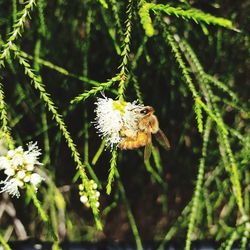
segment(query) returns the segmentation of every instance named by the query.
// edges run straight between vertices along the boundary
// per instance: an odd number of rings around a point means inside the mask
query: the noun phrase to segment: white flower
[[[89,201],[88,200],[87,196],[83,195],[80,197],[80,201],[84,204],[85,204]]]
[[[11,163],[10,162],[6,157],[2,156],[0,158],[0,170],[5,169],[9,169],[11,167]]]
[[[17,177],[20,179],[24,179],[24,178],[26,175],[25,171],[23,170],[17,172]]]
[[[37,158],[42,154],[38,148],[37,143],[30,142],[27,146],[28,146],[28,150],[24,151],[22,147],[20,146],[13,150],[9,150],[6,155],[0,157],[0,170],[4,170],[4,174],[8,175],[4,181],[0,181],[0,184],[5,185],[1,188],[0,192],[8,192],[12,196],[20,197],[20,194],[18,188],[24,187],[24,183],[31,184],[37,191],[37,187],[43,179],[40,175],[34,172],[36,166],[41,164]]]
[[[95,182],[93,185],[93,189],[97,189],[97,184]]]
[[[33,171],[35,167],[33,164],[28,164],[26,168],[28,172],[29,171]]]
[[[9,179],[7,176],[6,180],[0,182],[0,184],[4,184],[5,185],[1,188],[0,193],[5,192],[7,192],[10,196],[14,197],[15,195],[18,199],[19,198],[20,194],[20,193],[18,189],[19,186],[23,186],[22,185],[18,179],[14,178]]]
[[[80,200],[86,207],[90,207],[90,203],[93,207],[94,205],[97,209],[100,205],[100,204],[98,200],[100,196],[100,192],[96,190],[98,186],[96,182],[94,180],[90,180],[88,184],[88,193],[84,186],[85,185],[81,184],[78,186],[79,190]]]
[[[79,186],[78,186],[80,191],[83,191],[84,189],[84,188],[83,184],[79,184]]]
[[[39,174],[35,173],[33,173],[32,175],[31,173],[30,179],[30,183],[36,188],[38,184],[40,184],[43,179]]]
[[[27,183],[30,182],[31,176],[30,175],[26,175],[23,180],[23,181]]]
[[[138,126],[138,121],[140,114],[137,110],[143,106],[141,106],[136,104],[136,102],[131,103],[129,102],[114,100],[110,98],[105,97],[103,98],[97,98],[97,102],[95,103],[97,106],[95,110],[96,115],[95,122],[95,126],[103,139],[106,141],[106,145],[111,147],[111,150],[114,145],[118,144],[122,139],[121,134],[122,129],[126,129],[131,130],[134,136],[137,132]]]
[[[96,120],[95,124],[96,127],[99,131],[101,135],[106,141],[107,145],[111,145],[112,148],[114,143],[115,144],[119,143],[120,139],[120,137],[119,133],[123,125],[121,112],[117,109],[115,109],[113,103],[115,102],[110,98],[98,98],[96,104],[97,106],[95,111],[96,113]]]
[[[12,158],[15,154],[15,150],[9,150],[7,153],[7,157],[10,158]],[[17,148],[16,150],[18,150]]]
[[[24,164],[24,157],[23,152],[16,152],[16,153],[11,160],[11,162],[15,169],[16,168],[19,166],[23,166]]]
[[[90,182],[89,183],[92,189],[97,189],[97,187],[98,187],[96,182],[94,180],[90,180]]]
[[[98,208],[100,205],[101,204],[97,201],[95,204],[96,207]]]
[[[27,144],[28,148],[28,150],[24,152],[24,156],[26,164],[31,165],[42,165],[38,160],[38,158],[41,154],[41,152],[37,145],[37,142],[33,143],[31,142]]]
[[[4,171],[4,172],[8,177],[16,175],[15,174],[15,170],[14,169],[10,167],[11,168],[6,168]]]

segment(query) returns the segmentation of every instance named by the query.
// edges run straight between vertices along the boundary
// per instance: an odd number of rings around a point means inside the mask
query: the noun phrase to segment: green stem
[[[126,193],[123,185],[120,179],[119,173],[117,169],[115,174],[118,180],[118,187],[124,204],[126,208],[127,215],[130,223],[133,234],[135,238],[136,244],[138,250],[143,250],[143,246],[142,243],[134,217],[128,201],[126,197]]]
[[[22,30],[27,19],[30,15],[30,12],[35,4],[35,0],[31,0],[27,1],[25,6],[23,10],[18,13],[18,17],[19,15],[20,17],[16,22],[13,27],[13,31],[10,34],[6,43],[3,45],[1,46],[4,48],[2,52],[0,54],[0,65],[4,66],[4,59],[10,58],[9,57],[11,48],[12,49],[13,49],[14,43],[18,36],[21,36],[21,30]]]
[[[5,240],[3,236],[0,234],[0,241],[1,245],[6,249],[4,250],[11,250],[11,248]]]
[[[117,158],[118,152],[117,154],[117,149],[114,149],[112,152],[112,157],[110,163],[110,167],[109,171],[108,182],[106,188],[106,192],[109,196],[110,195],[113,181],[114,181],[115,172],[117,171]]]
[[[125,20],[126,28],[124,35],[123,48],[123,49],[121,53],[122,58],[122,62],[120,66],[119,67],[121,68],[119,73],[120,81],[118,91],[118,95],[120,100],[124,100],[124,94],[126,86],[127,74],[127,67],[130,49],[131,38],[132,26],[132,19],[133,13],[132,15],[133,10],[132,5],[133,5],[133,1],[132,0],[128,0],[127,14],[128,14],[126,22]]]
[[[185,250],[190,250],[191,246],[192,235],[195,224],[195,220],[197,216],[198,212],[198,208],[201,196],[201,194],[203,182],[205,170],[205,158],[206,160],[208,142],[211,129],[211,121],[212,120],[208,119],[205,126],[205,129],[203,137],[202,156],[200,160],[200,162],[197,179],[195,189],[194,195],[192,200],[192,204],[190,218],[188,226],[188,230],[186,240]]]
[[[36,192],[32,186],[28,185],[26,187],[28,191],[28,192],[30,195],[33,202],[33,203],[37,209],[38,213],[40,216],[43,222],[48,222],[49,220],[48,216],[44,210],[41,203],[38,199],[36,193]]]

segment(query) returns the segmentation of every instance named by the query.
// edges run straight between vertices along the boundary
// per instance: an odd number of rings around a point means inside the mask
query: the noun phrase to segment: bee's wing
[[[164,147],[165,150],[169,150],[170,149],[170,145],[169,141],[164,133],[160,128],[157,133],[155,135],[157,140],[160,144],[160,145]]]
[[[144,161],[148,161],[150,158],[152,150],[152,142],[151,133],[149,133],[147,138],[147,142],[144,149]]]

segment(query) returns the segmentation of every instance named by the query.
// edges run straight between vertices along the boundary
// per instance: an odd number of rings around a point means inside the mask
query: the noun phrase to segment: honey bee
[[[144,150],[144,160],[149,160],[151,154],[152,148],[152,134],[154,134],[159,143],[167,150],[171,149],[169,141],[166,136],[163,132],[159,127],[159,123],[157,118],[154,114],[154,109],[150,106],[146,106],[141,108],[136,108],[136,111],[139,116],[137,127],[137,131],[129,129],[123,129],[121,132],[122,139],[118,146],[119,148],[123,150],[136,149],[141,147],[145,147]]]

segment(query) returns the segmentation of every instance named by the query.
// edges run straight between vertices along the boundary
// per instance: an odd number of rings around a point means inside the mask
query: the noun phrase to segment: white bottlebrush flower
[[[17,147],[16,149],[10,150],[6,153],[6,156],[0,156],[0,170],[3,170],[5,175],[8,177],[3,181],[0,182],[0,184],[5,185],[1,188],[0,193],[4,192],[8,192],[12,196],[20,197],[20,194],[18,188],[22,188],[24,185],[24,183],[31,184],[37,191],[37,187],[43,179],[40,175],[34,172],[36,166],[41,165],[38,158],[41,154],[40,150],[36,143],[31,142],[27,145],[29,150],[24,151],[22,146]]]
[[[123,124],[122,121],[122,116],[120,110],[114,108],[114,104],[113,106],[114,101],[110,98],[98,98],[96,103],[95,103],[97,106],[95,111],[96,113],[96,117],[95,126],[99,131],[101,135],[106,141],[107,145],[110,145],[112,148],[114,143],[115,144],[119,143],[120,139],[120,137],[119,133],[121,129]]]
[[[14,197],[15,195],[18,199],[20,195],[20,193],[18,187],[21,187],[22,186],[21,182],[17,179],[15,178],[11,178],[7,177],[6,180],[2,181],[0,181],[0,184],[5,186],[1,187],[0,193],[5,192],[7,192],[10,196]]]
[[[38,148],[37,143],[33,143],[31,142],[27,144],[28,148],[28,150],[24,152],[25,160],[26,164],[28,164],[30,168],[31,166],[29,165],[42,165],[38,160],[38,158],[41,154],[41,150]]]
[[[142,107],[134,102],[133,103],[110,99],[112,98],[103,97],[105,98],[97,98],[97,102],[95,103],[97,106],[95,110],[96,115],[95,122],[95,126],[102,137],[106,141],[106,145],[111,147],[111,149],[120,142],[122,138],[121,136],[121,132],[124,128],[134,132],[134,136],[137,132],[138,126],[138,121],[140,114],[137,110]]]

